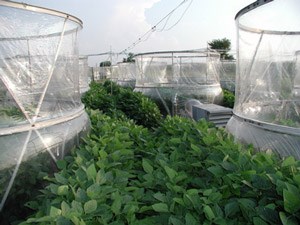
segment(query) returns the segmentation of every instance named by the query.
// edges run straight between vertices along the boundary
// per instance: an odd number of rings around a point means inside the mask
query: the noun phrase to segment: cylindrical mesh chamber
[[[237,71],[235,97],[234,115],[227,125],[227,128],[237,139],[247,143],[251,143],[259,150],[263,150],[270,149],[282,156],[292,155],[300,160],[300,114],[300,24],[299,15],[300,5],[298,0],[260,0],[241,10],[236,16],[237,38]]]
[[[171,51],[159,52],[153,52],[138,54],[134,56],[136,65],[136,85],[134,91],[141,92],[155,100],[157,102],[164,114],[174,115],[178,114],[182,115],[186,115],[185,105],[188,100],[193,99],[199,100],[203,103],[220,103],[223,98],[222,90],[220,84],[219,78],[220,68],[220,56],[217,52],[207,49],[201,49],[199,50]]]
[[[86,134],[89,129],[90,123],[80,99],[79,82],[79,67],[77,39],[77,33],[82,27],[82,22],[77,18],[64,13],[44,8],[8,1],[0,1],[0,132],[0,211],[2,210],[11,190],[14,186],[22,164],[42,154],[47,155],[46,162],[60,159],[73,147],[79,143],[81,137]],[[32,178],[33,174],[27,175]]]

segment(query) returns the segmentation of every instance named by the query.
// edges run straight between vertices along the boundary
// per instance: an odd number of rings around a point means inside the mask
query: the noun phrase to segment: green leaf
[[[186,205],[184,204],[184,200],[181,198],[173,198],[173,201],[177,203],[182,206]]]
[[[187,174],[181,171],[175,178],[174,181],[174,183],[177,183],[184,180],[188,178]]]
[[[108,155],[104,150],[100,150],[99,153],[101,159],[106,159]]]
[[[68,183],[68,179],[61,175],[62,174],[56,173],[54,175],[57,182],[61,184],[67,184]]]
[[[158,192],[154,194],[153,197],[158,200],[162,202],[166,202],[166,196],[160,192]]]
[[[74,200],[73,200],[71,204],[71,210],[70,208],[69,215],[66,217],[71,218],[75,217],[73,216],[80,217],[81,217],[83,213],[82,203],[81,205],[81,203]]]
[[[191,213],[187,213],[185,216],[185,224],[190,225],[198,225],[199,224],[196,219],[195,219]]]
[[[215,217],[214,213],[209,205],[205,205],[203,208],[203,210],[207,219],[210,221],[212,221]]]
[[[223,170],[220,166],[214,166],[207,168],[207,170],[217,177],[220,177],[224,175]]]
[[[58,168],[58,169],[62,170],[66,168],[67,164],[65,160],[57,160],[56,164]]]
[[[93,212],[97,209],[97,201],[95,200],[91,200],[87,202],[84,204],[84,212],[87,214],[89,214]]]
[[[97,183],[92,184],[90,187],[87,188],[86,193],[89,198],[94,199],[98,199],[99,197],[99,195],[100,197],[102,193],[102,189],[101,186]]]
[[[36,210],[39,208],[39,203],[36,201],[28,201],[30,202],[26,202],[25,205],[27,207],[31,209]]]
[[[73,225],[71,221],[69,219],[59,216],[61,217],[58,217],[56,221],[56,225]]]
[[[53,206],[51,206],[50,209],[50,214],[48,214],[52,217],[56,217],[61,215],[61,210]]]
[[[278,211],[276,209],[276,205],[274,204],[270,204],[266,206],[260,206],[256,208],[256,210],[258,214],[264,221],[268,221],[268,223],[273,224],[280,224],[280,219],[278,213]]]
[[[201,153],[201,150],[198,146],[191,143],[191,149],[196,152],[199,153]]]
[[[88,199],[88,197],[86,193],[83,189],[79,188],[78,188],[75,194],[75,200],[79,202],[83,202],[82,203],[87,201]]]
[[[151,206],[143,206],[139,209],[139,213],[143,213],[147,211],[150,211],[154,208]]]
[[[153,225],[154,223],[153,219],[151,218],[144,218],[146,219],[136,220],[133,222],[129,224],[131,225]]]
[[[59,186],[55,184],[51,183],[48,187],[50,189],[51,193],[55,194],[56,195],[57,195],[58,189]]]
[[[253,225],[267,225],[269,224],[265,222],[265,221],[258,217],[254,217],[253,220]]]
[[[300,197],[299,193],[292,192],[291,190],[284,189],[283,192],[284,205],[284,209],[288,212],[292,214],[296,212],[300,209]]]
[[[104,184],[106,181],[105,171],[102,169],[98,171],[96,177],[96,182],[100,185]]]
[[[297,219],[290,216],[287,217],[285,213],[284,212],[280,212],[279,214],[281,221],[283,225],[298,225],[298,223]]]
[[[294,157],[292,156],[290,156],[285,159],[284,160],[281,165],[282,167],[286,167],[290,166],[295,165],[296,162]]]
[[[213,193],[213,189],[207,189],[203,191],[203,195],[206,196],[208,196],[212,194]]]
[[[163,213],[164,212],[169,212],[168,205],[164,203],[155,203],[157,204],[153,204],[152,207],[154,211]]]
[[[111,205],[111,210],[113,211],[115,215],[119,215],[120,213],[121,208],[122,204],[122,200],[120,195],[118,195],[113,202],[112,207]]]
[[[33,223],[48,222],[52,222],[55,220],[55,217],[51,216],[43,216],[45,217],[35,218],[30,218],[25,222],[27,223],[31,223],[29,224]],[[46,223],[41,223],[44,224]],[[50,224],[52,223],[48,223]]]
[[[181,222],[181,220],[173,216],[172,215],[169,219],[169,223],[167,224],[174,225],[183,225],[185,224]]]
[[[80,216],[82,215],[83,211],[82,204],[80,202],[73,200],[71,204],[72,211],[73,209],[74,211],[74,212]]]
[[[272,185],[267,176],[260,175],[256,175],[256,174],[252,176],[252,183],[253,187],[258,188],[256,189],[268,190],[272,188]]]
[[[293,176],[294,181],[295,181],[299,188],[300,188],[300,174],[297,174]]]
[[[149,160],[148,160],[144,158],[142,160],[142,165],[145,172],[149,174],[152,174],[153,170],[153,168],[150,163]]]
[[[88,179],[95,180],[96,178],[97,172],[94,164],[91,164],[87,169],[86,171]]]
[[[234,218],[234,217],[236,214],[237,213],[240,211],[239,204],[236,202],[229,202],[231,203],[227,203],[225,206],[225,216],[228,217]]]
[[[241,198],[237,200],[239,203],[241,208],[245,210],[246,212],[253,211],[254,211],[256,204],[253,200],[245,198]]]
[[[68,216],[68,215],[70,211],[70,207],[64,200],[61,204],[62,216]]]
[[[82,219],[78,220],[80,219],[76,217],[72,217],[71,220],[74,224],[75,225],[86,225],[86,224]]]
[[[180,144],[182,142],[181,138],[171,138],[169,141],[170,143],[175,144]]]
[[[164,168],[167,174],[171,181],[176,177],[177,173],[176,171],[171,168],[167,166],[164,166]]]
[[[57,190],[57,194],[61,196],[66,195],[68,194],[69,190],[69,189],[68,185],[63,185],[59,186]]]

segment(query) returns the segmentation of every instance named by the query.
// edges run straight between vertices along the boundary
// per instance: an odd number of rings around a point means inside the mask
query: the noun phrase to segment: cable
[[[184,0],[172,10],[158,22],[149,30],[134,42],[128,47],[119,53],[120,54],[126,54],[127,51],[132,49],[137,45],[142,42],[147,41],[151,34],[156,31],[157,26],[161,23],[166,19],[167,19],[162,29],[158,31],[162,32],[166,26],[172,14],[180,7],[185,3],[189,1],[190,0]],[[187,10],[190,6],[193,1],[194,0],[191,0],[191,2],[186,9],[183,14],[177,22],[167,29],[169,30],[173,28],[174,26],[178,24],[183,17]]]
[[[191,0],[190,3],[185,10],[181,16],[178,21],[168,28],[164,30],[166,31],[169,31],[170,30],[180,22],[186,13],[187,11],[190,7],[193,1],[194,0]]]

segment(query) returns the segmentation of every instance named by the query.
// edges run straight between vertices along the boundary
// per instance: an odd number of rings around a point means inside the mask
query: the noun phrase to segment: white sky
[[[17,1],[44,7],[64,12],[77,17],[83,21],[83,28],[79,34],[79,50],[81,55],[101,53],[110,51],[110,49],[114,52],[120,52],[129,47],[177,6],[184,0],[90,0],[21,0]],[[139,53],[152,51],[175,50],[197,49],[206,47],[208,42],[214,39],[220,39],[225,37],[231,40],[233,50],[236,45],[236,31],[234,17],[239,10],[255,1],[253,0],[185,0],[187,1],[166,20],[162,22],[146,41],[141,42],[127,52]],[[89,64],[93,65],[109,58],[105,56],[107,58],[89,57]],[[171,30],[157,31],[163,28],[167,29],[177,23]],[[121,55],[117,60],[122,62],[122,58],[127,56]],[[186,9],[186,13],[181,17]]]

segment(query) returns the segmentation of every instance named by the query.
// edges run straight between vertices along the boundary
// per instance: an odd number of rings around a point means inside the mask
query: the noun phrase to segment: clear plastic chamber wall
[[[80,99],[79,82],[79,66],[77,40],[77,33],[82,27],[82,22],[74,17],[60,12],[28,5],[7,1],[0,1],[0,132],[0,211],[2,210],[6,199],[18,176],[20,165],[42,154],[47,155],[47,161],[60,159],[74,146],[79,142],[81,136],[89,130],[89,120]],[[25,176],[19,179],[27,179]]]
[[[137,71],[136,78],[136,85],[134,91],[141,92],[146,95],[157,101],[161,108],[166,114],[173,115],[179,114],[184,115],[191,109],[190,103],[194,104],[211,103],[220,103],[223,98],[222,90],[220,84],[219,78],[220,68],[220,57],[219,53],[205,49],[200,50],[184,51],[153,52],[145,53],[135,55]]]
[[[113,66],[112,67],[112,79],[110,79],[114,81],[120,86],[133,88],[135,87],[136,79],[136,68],[135,63],[131,63],[127,62],[129,63],[119,63]]]
[[[89,90],[89,85],[91,81],[91,75],[89,70],[88,61],[88,57],[86,56],[79,56],[79,85],[80,93],[82,94]]]
[[[235,86],[236,70],[236,61],[234,60],[222,60],[221,62],[221,66],[220,81],[221,87],[232,92],[236,91],[235,90]]]
[[[278,153],[283,157],[291,155],[300,159],[300,49],[300,7],[299,0],[265,0],[256,2],[241,10],[236,17],[236,22],[238,38],[236,93],[236,99],[234,109],[234,115],[227,125],[227,129],[239,140],[244,142],[253,144],[258,150],[266,150],[270,149]]]

